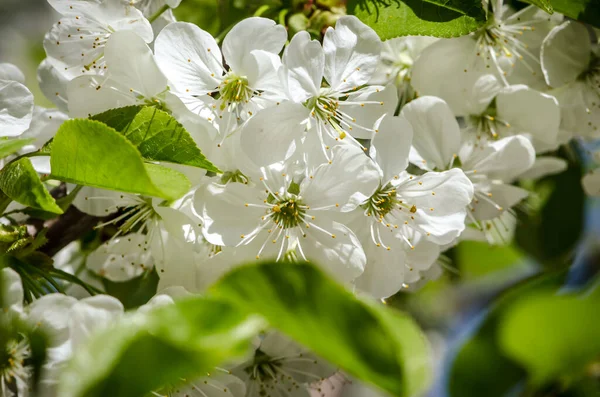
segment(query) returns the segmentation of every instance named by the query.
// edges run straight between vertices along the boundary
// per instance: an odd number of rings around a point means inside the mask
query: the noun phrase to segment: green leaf
[[[379,304],[359,299],[309,264],[265,263],[238,268],[226,276],[210,290],[208,296],[191,298],[146,314],[139,313],[126,317],[124,321],[95,337],[87,344],[80,347],[64,373],[59,395],[67,397],[97,396],[126,397],[141,396],[164,385],[203,374],[225,361],[239,356],[249,347],[252,336],[265,329],[267,322],[313,350],[319,355],[365,381],[375,384],[399,397],[413,395],[427,388],[430,375],[428,345],[424,336],[409,317]]]
[[[131,106],[129,107],[115,109],[93,116],[92,119],[99,121],[113,128],[122,134],[137,147],[143,157],[150,160],[170,162],[202,168],[214,172],[220,172],[202,153],[186,129],[175,119],[167,113],[154,107]]]
[[[248,349],[251,339],[264,328],[264,321],[258,317],[246,315],[229,304],[204,298],[196,298],[155,310],[146,315],[138,314],[129,315],[115,326],[93,338],[90,343],[80,347],[64,372],[58,395],[66,397],[133,397],[142,396],[171,382],[180,383],[181,379],[207,373],[226,360],[242,356]]]
[[[0,140],[0,158],[3,158],[16,152],[23,147],[35,141],[35,138],[29,138],[27,139],[4,139]]]
[[[230,302],[248,312],[262,315],[276,328],[354,376],[378,386],[397,397],[417,395],[427,387],[429,378],[428,355],[428,346],[424,336],[414,322],[406,315],[383,306],[358,299],[339,285],[332,281],[314,266],[307,264],[265,263],[261,265],[240,268],[228,274],[212,288],[213,295]]]
[[[475,241],[461,241],[455,248],[456,256],[455,260],[459,268],[460,276],[463,281],[480,279],[486,276],[493,276],[494,280],[499,282],[503,281],[500,273],[506,274],[510,276],[515,274],[516,267],[523,266],[524,255],[516,248],[511,245],[491,245],[487,242]]]
[[[478,19],[455,10],[437,5],[445,2],[439,1],[425,2],[421,0],[350,0],[347,7],[349,14],[355,15],[363,22],[375,30],[383,40],[401,36],[414,35],[423,35],[441,37],[458,37],[474,31],[485,23],[485,17],[479,15],[483,10],[479,6],[480,12],[473,8],[468,13],[478,15]],[[450,3],[463,3],[459,1]]]
[[[449,9],[474,18],[480,21],[485,21],[486,19],[485,11],[481,1],[475,0],[422,0],[421,3],[429,3],[445,8]],[[414,2],[413,4],[415,9],[418,3]],[[418,9],[422,9],[420,3]],[[544,1],[546,0],[539,0]]]
[[[61,125],[52,143],[51,161],[52,177],[59,180],[83,185],[159,197],[169,200],[176,200],[190,190],[190,182],[184,175],[174,170],[154,164],[144,163],[139,151],[128,140],[115,130],[100,122],[92,120],[75,119],[67,121]]]
[[[600,28],[600,3],[596,0],[522,0],[528,3],[536,5],[545,10],[546,10],[540,3],[550,3],[550,8],[557,12],[561,13],[570,18],[584,22]]]
[[[525,367],[529,371],[530,383],[540,385],[558,378],[566,379],[569,375],[579,377],[583,371],[584,367],[600,355],[600,318],[597,314],[600,303],[600,288],[597,288],[588,294],[575,293],[569,294],[557,294],[557,291],[544,291],[519,301],[503,317],[499,331],[499,342],[506,354]]]
[[[520,1],[525,1],[538,7],[543,10],[549,14],[553,14],[554,10],[550,0],[522,0]]]
[[[518,225],[515,232],[515,243],[524,251],[546,266],[554,268],[560,268],[570,265],[570,260],[584,230],[584,216],[586,195],[584,193],[580,182],[583,171],[580,164],[572,162],[564,172],[536,181],[533,194],[528,198],[528,203],[533,203],[541,197],[545,199],[540,205],[525,213],[519,210]],[[566,208],[564,203],[568,203]]]
[[[9,197],[13,200],[27,206],[57,214],[63,214],[62,210],[56,203],[54,199],[46,189],[32,165],[29,158],[24,157],[6,165],[0,172],[0,189]]]
[[[564,272],[536,276],[510,289],[496,300],[489,310],[487,315],[471,337],[461,346],[454,359],[449,376],[449,394],[453,397],[481,397],[481,391],[485,390],[485,397],[504,397],[518,384],[526,378],[527,374],[524,368],[509,357],[498,344],[498,329],[503,315],[517,302],[527,300],[530,295],[539,291],[554,290],[561,285],[564,278]]]

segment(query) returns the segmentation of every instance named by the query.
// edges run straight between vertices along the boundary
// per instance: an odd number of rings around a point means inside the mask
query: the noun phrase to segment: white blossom
[[[49,3],[62,17],[45,36],[44,45],[49,62],[62,74],[68,79],[85,74],[103,74],[108,67],[104,57],[105,42],[116,32],[123,31],[130,31],[136,34],[147,43],[151,42],[154,37],[150,24],[140,11],[125,4],[120,0],[48,0]]]

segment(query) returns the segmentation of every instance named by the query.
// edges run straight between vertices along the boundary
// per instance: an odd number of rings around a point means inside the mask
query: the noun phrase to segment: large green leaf
[[[190,189],[190,182],[184,175],[174,170],[154,164],[144,163],[139,151],[122,135],[112,128],[100,122],[92,120],[77,119],[69,120],[62,124],[53,140],[51,152],[51,162],[52,178],[74,183],[108,189],[159,197],[170,200],[178,199]]]
[[[167,113],[154,107],[131,106],[129,107],[115,109],[93,116],[92,119],[99,121],[113,128],[121,133],[137,147],[143,157],[150,160],[163,161],[192,166],[201,168],[214,172],[219,172],[219,169],[206,159],[186,129],[174,118]]]
[[[549,3],[550,9],[563,14],[568,17],[584,22],[588,23],[597,27],[600,27],[600,2],[597,0],[522,0],[528,3],[536,5],[547,11],[545,7],[542,7],[543,4]]]
[[[429,351],[426,339],[411,319],[382,305],[360,300],[324,275],[321,271],[308,264],[265,263],[236,269],[210,289],[208,297],[195,297],[144,315],[138,313],[98,336],[77,351],[61,382],[62,397],[96,396],[137,397],[168,383],[203,374],[222,362],[240,355],[249,344],[249,339],[269,323],[360,379],[377,385],[396,396],[409,396],[424,390],[429,380]]]
[[[54,199],[46,189],[32,165],[29,158],[24,157],[6,165],[0,172],[0,189],[11,199],[24,205],[34,208],[57,214],[62,214],[63,210],[57,205]]]
[[[475,241],[461,241],[455,248],[456,255],[455,260],[460,272],[460,277],[462,281],[470,281],[480,279],[487,276],[494,277],[495,281],[502,282],[505,278],[500,276],[500,273],[505,274],[513,274],[517,267],[523,266],[523,253],[511,245],[491,245],[487,242]]]
[[[522,0],[534,5],[540,8],[546,12],[550,14],[552,14],[554,10],[550,0]]]
[[[499,331],[499,342],[506,354],[522,365],[528,370],[530,383],[538,385],[561,378],[566,379],[570,376],[579,377],[586,366],[600,356],[600,317],[597,312],[600,305],[600,288],[596,288],[590,293],[558,294],[554,291],[543,291],[517,303],[503,317]]]
[[[209,299],[197,298],[153,311],[146,316],[139,313],[129,316],[79,349],[70,362],[63,375],[58,395],[65,397],[140,397],[171,382],[180,383],[183,377],[204,375],[225,360],[242,356],[247,351],[250,341],[266,325],[261,318],[245,314],[230,304]]]
[[[547,275],[534,277],[512,288],[506,293],[499,297],[491,307],[486,317],[470,338],[465,341],[455,356],[449,376],[449,392],[451,397],[480,397],[483,389],[486,397],[504,397],[518,384],[526,379],[527,374],[525,368],[509,357],[498,343],[498,329],[503,315],[517,302],[525,300],[532,294],[542,291],[555,290],[561,283],[564,277],[564,273],[553,273]]]
[[[428,384],[429,373],[428,362],[428,346],[422,333],[410,317],[380,305],[358,299],[324,275],[320,270],[308,264],[296,264],[266,263],[260,266],[248,266],[230,273],[212,288],[213,295],[230,302],[250,313],[256,313],[265,317],[272,325],[354,376],[378,386],[396,396],[412,396],[423,390]]]
[[[426,2],[421,0],[349,0],[348,5],[348,13],[356,16],[376,31],[383,40],[401,36],[414,35],[423,35],[441,37],[458,37],[474,31],[486,23],[481,6],[469,9],[468,14],[438,5],[443,3],[456,4],[467,3],[474,4],[476,2],[464,1],[449,2],[439,1]],[[476,15],[476,18],[468,15]]]
[[[0,158],[3,158],[9,155],[14,153],[22,147],[35,141],[35,138],[11,139],[4,139],[0,140]]]

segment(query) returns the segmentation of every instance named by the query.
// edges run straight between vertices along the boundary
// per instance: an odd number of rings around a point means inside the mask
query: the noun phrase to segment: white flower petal
[[[33,110],[33,96],[29,90],[22,84],[16,81],[0,80],[0,137],[11,137],[18,136],[28,129],[31,122]]]
[[[6,267],[1,270],[0,281],[2,284],[2,308],[5,312],[14,311],[18,313],[22,312],[23,308],[24,292],[21,279],[18,273],[10,268]]]
[[[240,140],[242,149],[249,158],[258,166],[267,166],[276,162],[287,160],[292,154],[305,134],[305,122],[309,116],[308,109],[297,103],[286,101],[277,106],[261,110],[257,114],[250,118],[241,131]]]
[[[123,198],[124,193],[116,191],[84,186],[76,196],[72,204],[79,210],[87,214],[99,217],[104,217],[116,211]]]
[[[24,85],[25,83],[25,77],[21,70],[16,66],[12,64],[8,63],[0,63],[0,80],[15,81]]]
[[[189,96],[206,94],[215,90],[220,85],[220,79],[223,74],[222,57],[219,47],[212,36],[194,24],[181,22],[176,22],[165,27],[158,36],[155,42],[156,59],[161,69],[173,85],[176,92],[181,96],[189,90]]]
[[[166,90],[167,86],[167,79],[163,74],[159,68],[151,50],[141,37],[130,31],[121,31],[112,34],[107,43],[105,49],[105,57],[108,67],[108,72],[112,79],[136,91],[140,94],[149,99],[154,97]]]
[[[519,179],[532,179],[537,180],[549,175],[557,174],[567,169],[568,165],[567,161],[561,158],[548,156],[538,156],[535,160],[533,166],[523,173],[519,175]]]
[[[351,281],[357,277],[363,272],[366,262],[366,256],[358,239],[349,228],[333,220],[326,211],[315,211],[315,219],[311,222],[335,236],[335,238],[321,231],[314,227],[305,229],[306,238],[300,238],[299,242],[306,257],[310,261],[321,267],[328,273],[336,279],[345,282]]]
[[[372,195],[379,185],[380,179],[379,170],[375,163],[360,149],[353,145],[338,145],[332,149],[333,154],[331,164],[326,163],[319,166],[301,183],[300,194],[304,201],[312,208],[322,208],[327,207],[338,208],[343,212],[352,210]]]
[[[463,161],[463,169],[468,170],[475,170],[477,173],[486,175],[490,179],[497,179],[506,182],[510,182],[528,169],[534,164],[535,158],[535,151],[528,139],[522,136],[514,136],[501,139],[488,145],[493,151],[485,153]]]
[[[143,16],[142,12],[132,7],[128,3],[115,0],[109,0],[101,2],[93,1],[53,0],[52,5],[64,16],[47,34],[44,40],[44,46],[49,60],[61,74],[70,79],[83,74],[95,74],[104,72],[104,45],[106,41],[114,32],[125,31],[132,31],[148,43],[152,41],[154,37],[150,23]]]
[[[428,172],[422,175],[407,179],[396,185],[396,190],[400,198],[405,198],[409,204],[415,204],[418,214],[422,211],[432,217],[450,215],[463,211],[465,206],[471,202],[474,193],[472,184],[463,171],[457,168],[450,169],[452,170],[441,172]]]
[[[28,307],[28,312],[27,321],[31,324],[35,326],[39,325],[44,332],[46,332],[49,338],[49,346],[54,347],[58,346],[66,342],[69,338],[69,320],[71,313],[71,308],[77,303],[77,299],[63,294],[55,293],[45,295],[31,303]]]
[[[318,96],[324,71],[325,55],[320,43],[315,40],[311,40],[309,32],[301,31],[294,35],[289,45],[285,49],[283,57],[283,66],[280,70],[280,76],[289,98],[296,102],[303,102],[309,98]]]
[[[373,136],[373,130],[375,126],[381,119],[382,115],[387,114],[393,115],[398,103],[398,97],[397,90],[392,84],[385,87],[377,86],[368,86],[359,90],[355,93],[349,95],[347,102],[351,102],[356,105],[344,105],[343,111],[353,119],[351,133],[353,137],[363,139],[371,139]]]
[[[414,64],[411,81],[413,86],[421,96],[427,95],[436,96],[446,101],[456,116],[465,116],[469,114],[469,100],[472,88],[476,82],[483,74],[487,74],[485,67],[481,67],[482,62],[475,62],[476,42],[471,36],[464,36],[459,38],[439,40],[426,48]]]
[[[528,134],[532,137],[534,146],[540,151],[545,151],[555,149],[558,145],[557,139],[560,123],[560,111],[557,100],[553,96],[538,92],[522,85],[508,87],[501,92],[496,97],[497,118],[509,123],[511,127],[505,127],[500,124],[500,131],[507,131],[513,134]]]
[[[471,95],[467,102],[468,112],[471,115],[480,115],[486,110],[496,95],[501,91],[503,87],[494,75],[486,74],[477,79],[471,91]]]
[[[255,50],[250,53],[246,63],[247,75],[249,86],[253,89],[263,91],[260,97],[255,96],[252,101],[263,100],[280,101],[286,97],[280,81],[278,73],[281,66],[281,60],[278,55],[262,50]]]
[[[40,107],[34,107],[33,116],[29,129],[22,134],[20,138],[35,138],[35,141],[21,149],[19,153],[28,153],[39,149],[54,136],[61,124],[68,119],[67,115],[55,109],[47,109]],[[31,160],[35,160],[35,156],[29,159]]]
[[[375,71],[379,60],[381,48],[381,41],[375,31],[366,25],[354,16],[342,16],[337,20],[335,28],[328,28],[323,39],[323,48],[325,55],[325,67],[324,72],[325,78],[334,91],[344,92],[363,85],[367,83]]]
[[[265,210],[251,205],[264,205],[263,201],[266,197],[264,190],[239,183],[230,183],[225,186],[213,184],[206,185],[206,189],[197,191],[194,198],[194,207],[204,220],[203,227],[203,233],[207,241],[212,244],[230,246],[237,246],[242,242],[243,238],[255,232],[261,221],[261,217],[265,214]]]
[[[356,279],[355,283],[358,289],[368,293],[375,298],[386,298],[401,290],[405,280],[405,272],[409,272],[406,265],[407,255],[403,246],[405,243],[394,237],[390,237],[385,242],[389,247],[379,246],[363,241],[363,245],[367,258],[367,262],[364,272]]]
[[[470,213],[478,220],[490,220],[496,218],[502,214],[502,211],[510,209],[528,196],[529,192],[526,190],[515,186],[504,184],[493,184],[489,190],[484,193],[489,198],[486,200],[479,198],[478,202],[472,202],[471,207],[475,210]]]
[[[243,20],[234,26],[225,37],[223,41],[223,53],[226,62],[230,67],[233,72],[239,75],[249,75],[254,68],[254,59],[251,53],[255,50],[261,50],[275,54],[279,54],[283,47],[287,39],[287,33],[285,27],[277,24],[271,19],[256,17],[251,17]]]
[[[68,105],[67,86],[68,80],[60,73],[56,69],[46,57],[40,64],[37,71],[37,77],[40,88],[44,95],[58,107],[62,111],[66,112],[68,109]]]
[[[99,247],[88,256],[86,262],[86,267],[97,275],[114,282],[122,282],[130,280],[141,275],[146,271],[153,267],[153,263],[146,236],[138,233],[133,233],[110,240]]]
[[[378,131],[372,139],[370,153],[383,172],[383,183],[386,183],[404,171],[408,165],[408,158],[413,138],[413,129],[410,123],[403,117],[395,117],[390,115],[386,115],[377,127]]]
[[[426,210],[420,210],[417,217],[414,225],[420,232],[427,235],[427,239],[439,245],[444,245],[452,243],[459,237],[465,228],[466,209],[446,216],[437,216]]]
[[[575,81],[577,77],[589,67],[591,52],[591,44],[588,31],[584,25],[576,21],[569,20],[558,26],[553,29],[544,40],[541,49],[541,62],[542,68],[547,84],[553,87],[560,87],[571,82]]]
[[[67,86],[67,90],[69,113],[71,117],[87,118],[89,116],[101,113],[110,109],[139,104],[135,94],[130,92],[128,87],[113,80],[108,80],[103,76],[97,76],[85,75],[72,79]]]
[[[123,314],[124,308],[119,300],[109,295],[98,295],[83,299],[75,304],[71,309],[71,315],[69,319],[69,328],[72,347],[75,348],[90,339],[93,334],[107,328]]]
[[[174,238],[184,243],[196,244],[201,238],[201,229],[194,220],[184,213],[184,212],[174,208],[159,206],[155,206],[154,209],[161,218],[162,222],[162,227],[169,233],[170,237]]]
[[[442,170],[447,169],[460,148],[461,138],[459,126],[449,106],[441,99],[429,96],[425,96],[416,99],[405,105],[401,113],[412,126],[413,130],[413,145],[419,157],[423,159],[426,163],[416,163],[417,166],[427,169],[437,169]]]

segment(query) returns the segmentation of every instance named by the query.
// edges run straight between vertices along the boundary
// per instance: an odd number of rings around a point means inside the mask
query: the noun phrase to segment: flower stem
[[[170,8],[169,6],[165,4],[151,16],[148,19],[149,22],[152,23],[157,19],[165,12]]]

